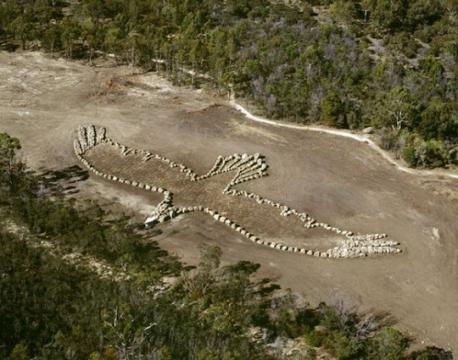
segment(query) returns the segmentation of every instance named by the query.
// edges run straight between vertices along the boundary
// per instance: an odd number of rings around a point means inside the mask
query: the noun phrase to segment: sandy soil
[[[35,169],[50,168],[61,169],[77,164],[72,149],[74,130],[81,124],[94,124],[108,127],[111,137],[124,144],[137,148],[155,150],[202,173],[212,166],[216,156],[243,152],[264,154],[268,160],[270,176],[245,184],[243,188],[307,212],[322,221],[361,233],[387,233],[402,244],[403,255],[347,260],[318,259],[280,252],[253,244],[203,214],[192,214],[161,225],[162,234],[155,236],[164,248],[181,256],[190,264],[198,258],[199,244],[207,243],[221,246],[225,261],[250,260],[262,264],[261,275],[271,277],[282,285],[302,294],[313,303],[320,301],[334,302],[342,300],[360,310],[389,311],[399,322],[399,327],[428,344],[435,344],[458,352],[458,206],[458,181],[437,177],[425,178],[399,171],[367,146],[349,139],[249,122],[239,113],[219,100],[203,93],[184,88],[177,88],[153,74],[133,75],[134,70],[127,68],[90,68],[77,63],[49,59],[37,53],[9,54],[0,52],[0,129],[20,138],[27,163]],[[111,202],[137,215],[140,221],[149,212],[156,199],[128,186],[119,185],[91,176],[88,180],[80,183],[78,197],[89,197]],[[260,219],[256,221],[269,223],[269,219]]]

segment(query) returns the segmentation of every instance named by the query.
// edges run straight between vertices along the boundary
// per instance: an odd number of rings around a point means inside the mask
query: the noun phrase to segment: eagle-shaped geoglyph
[[[164,156],[145,150],[132,149],[118,143],[106,136],[106,128],[91,125],[79,127],[74,144],[75,155],[91,172],[108,180],[136,187],[163,197],[145,222],[147,227],[190,213],[201,212],[224,224],[256,244],[267,246],[274,249],[325,258],[343,258],[362,257],[379,254],[400,254],[399,243],[388,239],[387,234],[357,234],[318,221],[305,212],[298,211],[286,205],[251,192],[237,189],[240,184],[267,176],[268,165],[261,154],[234,154],[226,157],[218,156],[213,166],[207,173],[200,175],[183,164],[177,163]],[[253,228],[257,229],[256,234],[251,232]],[[154,183],[149,183],[152,178]]]

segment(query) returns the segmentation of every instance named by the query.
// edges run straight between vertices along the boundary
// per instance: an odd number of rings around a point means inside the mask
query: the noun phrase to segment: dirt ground
[[[131,147],[154,150],[201,173],[205,173],[213,164],[217,156],[243,152],[264,154],[269,164],[269,176],[237,187],[287,204],[324,222],[360,233],[387,233],[402,244],[403,254],[360,259],[338,260],[322,259],[281,252],[254,244],[204,214],[194,214],[178,218],[159,226],[163,233],[154,237],[166,249],[180,256],[189,264],[196,261],[201,243],[215,244],[222,248],[224,261],[249,260],[262,264],[261,274],[301,294],[310,302],[325,301],[331,303],[343,300],[349,306],[362,311],[373,310],[390,312],[398,322],[398,326],[425,344],[435,344],[458,352],[458,185],[456,181],[432,177],[423,178],[400,172],[364,144],[335,136],[271,127],[250,122],[219,99],[214,98],[204,92],[175,87],[155,74],[133,75],[134,70],[127,68],[97,68],[63,60],[52,60],[38,53],[0,53],[0,131],[6,131],[22,141],[25,161],[35,169],[61,169],[79,164],[73,154],[72,143],[75,129],[81,124],[106,126],[112,138]],[[77,197],[97,199],[117,206],[143,220],[157,200],[141,191],[92,176],[80,184]],[[252,224],[261,227],[269,218],[256,218]]]
[[[339,240],[345,240],[345,236],[326,231],[322,229],[305,229],[302,221],[296,216],[281,217],[280,210],[267,204],[259,204],[253,199],[241,196],[231,196],[223,193],[223,190],[235,175],[235,171],[217,175],[197,182],[193,182],[176,168],[172,169],[162,161],[154,158],[144,162],[142,154],[130,154],[123,156],[121,150],[109,144],[100,144],[89,151],[83,156],[101,172],[122,178],[164,188],[173,193],[173,205],[180,208],[197,206],[217,210],[219,214],[230,219],[265,241],[274,242],[297,247],[324,251],[340,244]],[[164,196],[157,193],[146,192],[151,198],[151,204],[159,203]],[[247,186],[236,185],[234,189],[242,189]],[[154,149],[147,149],[154,153],[158,152]],[[139,190],[140,195],[146,191]],[[262,181],[256,178],[257,182]]]

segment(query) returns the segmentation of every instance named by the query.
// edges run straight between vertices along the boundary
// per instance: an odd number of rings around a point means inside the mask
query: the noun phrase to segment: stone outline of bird
[[[145,221],[145,226],[149,227],[187,213],[200,211],[210,215],[215,220],[223,223],[255,243],[284,251],[324,258],[352,258],[380,254],[398,254],[402,252],[397,241],[387,240],[387,234],[378,234],[356,235],[350,231],[343,230],[317,221],[305,212],[299,212],[283,204],[278,203],[254,193],[243,191],[238,191],[232,188],[239,184],[266,176],[268,166],[263,156],[259,154],[234,154],[226,157],[218,156],[212,168],[205,174],[199,175],[183,164],[176,163],[166,157],[143,150],[132,149],[117,142],[106,136],[106,128],[89,125],[78,127],[77,137],[74,141],[74,151],[78,159],[93,173],[106,179],[129,185],[149,191],[162,193],[164,198],[154,209],[152,213]],[[323,251],[290,246],[280,243],[264,241],[248,231],[225,216],[220,215],[218,211],[200,206],[178,208],[173,205],[173,193],[164,188],[122,178],[101,172],[82,156],[85,152],[101,143],[107,143],[120,149],[122,155],[127,156],[130,152],[143,155],[143,162],[154,158],[163,162],[172,168],[176,168],[192,181],[198,181],[227,172],[236,171],[236,175],[224,189],[222,193],[231,196],[244,196],[254,200],[259,204],[266,204],[279,209],[281,216],[297,216],[307,229],[320,228],[345,236],[339,246]]]

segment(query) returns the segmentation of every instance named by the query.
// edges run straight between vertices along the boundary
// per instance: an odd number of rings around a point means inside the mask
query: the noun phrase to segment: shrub
[[[418,126],[418,131],[426,140],[433,139],[449,139],[453,141],[458,141],[458,116],[453,113],[452,106],[444,102],[437,97],[434,97],[422,113],[420,122]]]
[[[440,167],[447,165],[448,155],[443,143],[440,141],[434,140],[430,140],[425,142],[420,142],[415,151],[417,159],[417,166],[425,167],[429,168]]]
[[[402,335],[399,331],[390,327],[386,327],[381,329],[374,337],[370,342],[369,353],[372,359],[389,360],[398,360],[403,358],[403,354],[408,346],[408,339]]]
[[[402,149],[401,157],[412,167],[415,167],[417,163],[417,159],[416,155],[415,148],[413,145],[409,144]]]
[[[344,332],[340,331],[333,331],[323,342],[323,344],[331,353],[333,355],[339,359],[345,360],[348,359],[353,359],[357,358],[362,353],[363,349],[363,343],[357,338],[353,336],[347,336]]]
[[[398,131],[390,128],[383,128],[380,134],[380,145],[383,149],[388,150],[397,150],[399,145],[398,140]]]
[[[342,128],[348,127],[345,115],[345,107],[338,93],[334,91],[330,91],[322,100],[320,104],[321,113],[320,120],[327,125]]]

